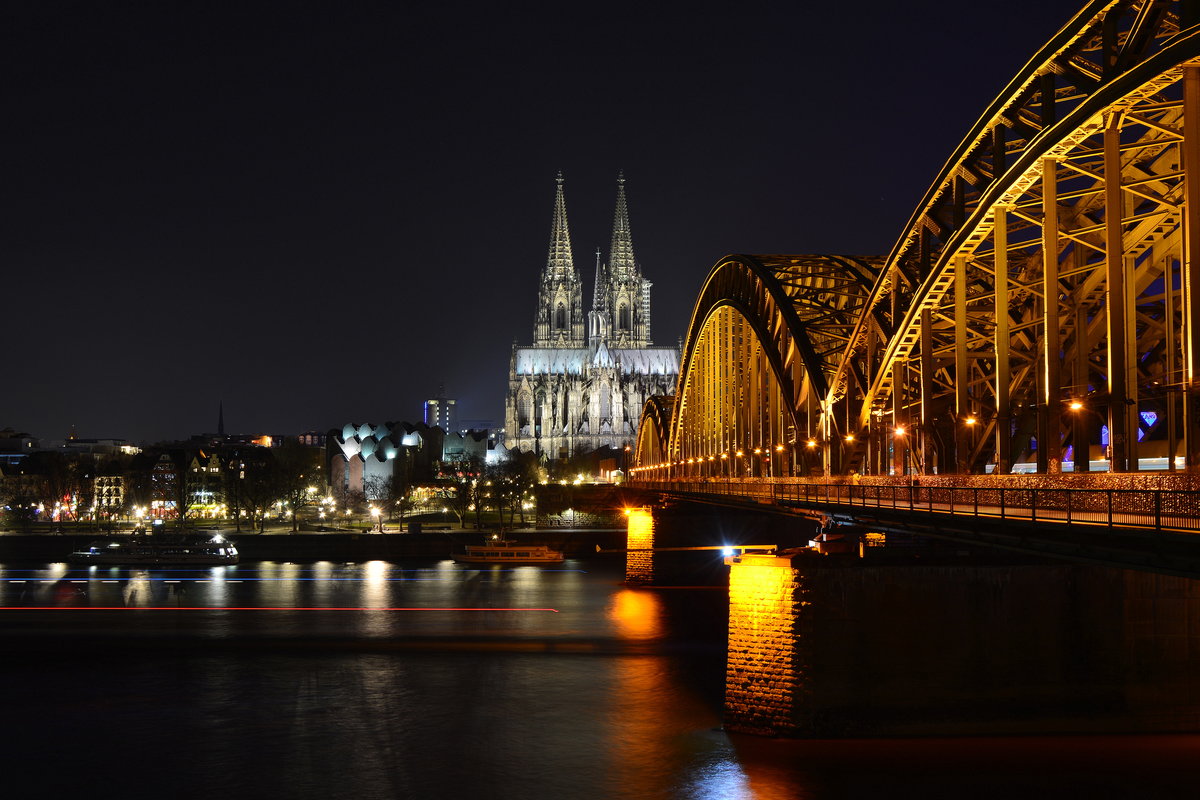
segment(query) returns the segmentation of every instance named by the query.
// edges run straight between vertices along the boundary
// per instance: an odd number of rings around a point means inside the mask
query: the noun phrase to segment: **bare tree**
[[[361,515],[366,504],[367,500],[365,493],[361,491],[347,488],[338,488],[332,493],[338,505],[334,513],[340,513],[347,517],[354,515]]]
[[[324,480],[321,467],[321,451],[290,440],[279,447],[271,451],[274,457],[276,477],[280,496],[291,512],[292,532],[298,531],[299,517],[302,509],[315,502]]]

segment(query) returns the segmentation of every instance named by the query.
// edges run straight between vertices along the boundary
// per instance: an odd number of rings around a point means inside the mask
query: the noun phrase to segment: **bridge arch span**
[[[886,260],[822,256],[730,256],[715,265],[704,285],[689,327],[667,449],[673,464],[770,442],[790,447],[794,471],[809,472],[796,450],[801,436],[817,439],[824,474],[955,473],[1108,469],[1119,471],[1175,466],[1182,452],[1189,470],[1200,471],[1200,131],[1200,4],[1168,0],[1096,0],[1087,4],[1025,65],[970,130],[927,191]]]
[[[652,396],[647,399],[641,415],[634,454],[633,465],[645,465],[657,472],[665,469],[667,459],[669,435],[675,396],[670,396]]]
[[[1200,293],[1191,271],[1190,230],[1196,231],[1200,176],[1200,28],[1194,7],[1186,3],[1122,0],[1089,3],[1023,68],[964,139],[921,202],[889,257],[867,307],[882,310],[892,336],[872,341],[873,324],[861,319],[838,373],[855,382],[854,367],[872,345],[881,355],[876,368],[856,389],[862,399],[853,414],[859,447],[848,462],[865,472],[983,472],[1087,470],[1095,462],[1119,472],[1156,462],[1173,467],[1181,438],[1190,464],[1200,466],[1200,438],[1192,395],[1200,353]]]
[[[879,260],[831,255],[730,255],[717,262],[705,280],[693,312],[685,341],[665,460],[682,475],[772,475],[819,470],[818,451],[805,454],[807,440],[832,425],[838,393],[829,381],[836,373],[848,337],[864,311],[865,297],[877,279]]]

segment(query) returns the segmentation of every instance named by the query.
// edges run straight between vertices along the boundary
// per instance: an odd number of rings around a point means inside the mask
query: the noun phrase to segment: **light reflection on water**
[[[11,732],[5,793],[118,795],[134,785],[175,797],[694,798],[892,797],[923,792],[928,797],[1036,797],[1038,786],[1089,790],[1096,797],[1157,797],[1193,773],[1198,737],[1110,737],[1037,739],[790,742],[728,735],[721,730],[725,595],[713,590],[659,590],[624,586],[622,567],[569,561],[564,567],[470,568],[451,563],[245,564],[188,571],[0,566],[3,606],[129,605],[134,611],[0,611],[7,670],[0,692]],[[228,608],[273,608],[287,602],[294,608],[406,607],[443,611],[232,611]],[[140,612],[146,607],[202,610]],[[1059,769],[1050,755],[1069,752]],[[554,608],[533,614],[502,609]]]

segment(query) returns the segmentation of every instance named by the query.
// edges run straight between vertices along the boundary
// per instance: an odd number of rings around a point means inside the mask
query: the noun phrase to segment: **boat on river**
[[[84,548],[71,553],[68,559],[71,563],[116,565],[137,564],[201,564],[205,565],[236,564],[239,560],[239,554],[235,544],[219,533],[174,535],[156,534],[151,536],[139,535],[94,541]]]
[[[451,557],[455,562],[470,564],[505,564],[509,565],[550,564],[559,564],[564,562],[564,554],[560,551],[555,551],[544,545],[532,545],[506,540],[495,540],[483,545],[467,545],[464,553],[454,553]]]

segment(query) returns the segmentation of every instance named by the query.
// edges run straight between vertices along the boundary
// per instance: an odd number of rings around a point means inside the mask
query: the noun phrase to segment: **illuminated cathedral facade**
[[[567,458],[608,446],[619,450],[634,443],[643,403],[650,395],[674,393],[678,373],[679,347],[653,347],[650,334],[650,281],[646,280],[634,256],[623,176],[619,176],[612,239],[607,263],[597,249],[591,310],[584,314],[583,281],[574,264],[564,196],[562,173],[558,174],[549,251],[540,282],[532,346],[513,346],[509,375],[505,422],[507,448],[536,453],[550,459]]]

